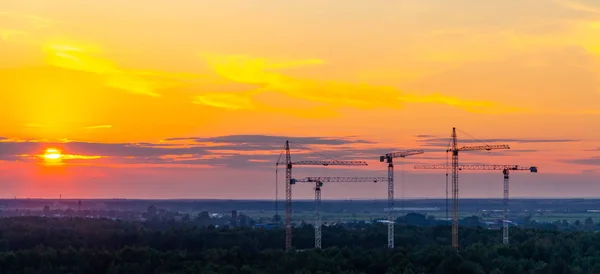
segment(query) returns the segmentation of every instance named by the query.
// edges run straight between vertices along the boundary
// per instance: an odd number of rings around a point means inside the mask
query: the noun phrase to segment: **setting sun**
[[[48,160],[59,160],[62,156],[61,152],[58,149],[50,148],[45,151],[44,158]]]

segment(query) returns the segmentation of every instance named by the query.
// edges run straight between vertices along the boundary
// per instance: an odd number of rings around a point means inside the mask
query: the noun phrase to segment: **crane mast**
[[[286,155],[286,200],[285,204],[286,208],[285,225],[285,249],[288,250],[291,248],[291,239],[292,229],[291,225],[292,211],[292,189],[291,185],[292,169],[291,154],[290,150],[289,141],[286,141],[285,147]]]
[[[285,250],[290,250],[292,245],[292,167],[295,165],[320,166],[367,166],[368,164],[363,161],[328,160],[318,160],[304,161],[292,162],[290,149],[289,140],[285,144],[285,151],[286,157],[285,161],[286,171],[286,200],[285,205],[286,205],[285,228]],[[275,165],[285,164],[278,161]]]
[[[321,197],[321,188],[323,184],[324,183],[316,181],[315,184],[315,223],[314,227],[315,231],[315,248],[317,249],[321,249],[321,240],[322,236],[321,229],[322,228],[320,211]]]
[[[499,149],[510,149],[509,145],[490,145],[468,146],[458,147],[456,128],[453,128],[452,132],[451,141],[451,148],[445,152],[452,152],[452,205],[453,209],[452,216],[452,246],[457,249],[459,248],[458,233],[458,213],[459,215],[458,206],[459,189],[458,184],[458,161],[458,157],[459,151],[470,151],[485,150],[487,151]]]
[[[383,177],[306,177],[306,178],[295,180],[297,179],[292,179],[291,183],[292,185],[298,182],[306,183],[313,182],[315,183],[315,222],[314,226],[315,232],[315,249],[321,249],[322,245],[322,235],[321,231],[322,227],[322,220],[320,211],[321,199],[321,189],[325,182],[329,183],[338,182],[374,182],[383,181],[387,178]]]
[[[451,148],[452,156],[452,172],[451,170],[452,178],[452,208],[453,206],[452,215],[452,227],[451,225],[452,233],[452,246],[457,249],[459,248],[458,231],[458,195],[459,191],[458,184],[458,153],[459,151],[457,147],[457,137],[455,128],[453,128],[452,137],[452,150]]]
[[[510,172],[509,169],[505,169],[501,172],[503,172],[503,224],[502,228],[503,232],[503,244],[504,244],[508,245],[509,241],[509,236],[508,217],[508,213],[509,191],[509,176]]]
[[[393,220],[394,196],[394,169],[393,158],[404,158],[413,155],[423,154],[425,152],[422,150],[408,150],[406,151],[389,153],[383,156],[380,156],[380,162],[384,162],[384,161],[388,163],[388,248],[393,249],[394,247],[394,238],[395,234],[394,230],[395,224],[395,220]]]
[[[529,171],[533,173],[537,173],[537,167],[534,166],[528,167],[516,165],[457,165],[458,170],[502,170],[504,182],[503,189],[503,243],[508,245],[509,241],[508,216],[509,190],[509,176],[511,171]],[[414,168],[417,169],[448,169],[449,167],[445,165],[415,165]]]

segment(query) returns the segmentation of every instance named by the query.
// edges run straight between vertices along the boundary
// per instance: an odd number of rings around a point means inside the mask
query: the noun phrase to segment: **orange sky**
[[[287,138],[321,153],[343,159],[369,160],[370,166],[359,170],[297,168],[296,177],[311,175],[386,175],[385,166],[377,161],[380,154],[407,148],[426,148],[427,154],[406,161],[400,197],[442,197],[445,193],[443,172],[414,172],[412,163],[445,163],[445,149],[452,127],[457,127],[464,145],[473,136],[486,143],[508,143],[512,151],[461,154],[462,163],[539,165],[540,174],[515,174],[511,196],[549,196],[600,197],[600,187],[594,186],[600,175],[600,4],[596,0],[416,1],[319,1],[230,0],[224,1],[139,1],[4,0],[0,5],[0,78],[2,85],[0,115],[0,179],[4,186],[0,197],[70,197],[187,198],[274,198],[274,164]],[[500,197],[502,177],[497,173],[461,174],[461,195],[468,197]],[[385,198],[385,185],[348,184],[323,193],[323,198]],[[61,151],[62,156],[54,161],[42,155],[50,147]],[[297,198],[312,197],[310,186],[297,186]],[[294,159],[319,158],[296,147]]]

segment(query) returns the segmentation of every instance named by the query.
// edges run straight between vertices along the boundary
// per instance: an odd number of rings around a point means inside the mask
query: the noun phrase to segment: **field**
[[[582,221],[589,217],[596,221],[600,218],[600,213],[595,210],[600,207],[600,199],[512,199],[509,204],[509,219],[522,219],[529,216],[533,220],[541,222],[551,222],[559,220],[565,220],[569,222]],[[387,219],[387,201],[383,200],[360,201],[355,200],[351,201],[322,201],[321,209],[323,222],[366,221],[378,219]],[[460,217],[476,216],[486,221],[498,220],[503,217],[502,199],[462,199],[459,205]],[[412,212],[430,215],[438,219],[446,219],[446,201],[442,199],[424,199],[422,200],[405,200],[396,202],[395,215],[400,216]],[[314,202],[305,200],[293,202],[293,220],[297,223],[301,222],[312,223],[314,219]],[[268,208],[252,208],[240,209],[240,211],[254,218],[270,218],[276,214],[274,201]],[[277,212],[283,217],[285,213],[284,203],[279,203]],[[451,209],[451,201],[448,205]]]
[[[89,209],[146,212],[148,206],[153,205],[162,210],[186,213],[193,215],[203,211],[231,216],[232,211],[247,215],[259,222],[269,222],[276,213],[283,217],[285,213],[284,201],[279,201],[277,206],[273,200],[142,200],[107,199],[105,200],[82,200],[82,208]],[[512,199],[509,204],[510,212],[508,217],[512,220],[530,216],[531,220],[546,222],[565,220],[572,222],[590,217],[595,221],[600,217],[600,199]],[[368,221],[387,218],[387,200],[323,200],[321,206],[322,218],[324,222]],[[394,210],[397,217],[410,212],[414,212],[433,216],[437,219],[446,219],[446,199],[407,199],[396,201]],[[493,220],[502,218],[502,199],[461,199],[459,205],[460,217],[477,216],[484,220]],[[5,211],[10,210],[42,210],[47,204],[53,209],[77,209],[79,200],[6,199],[0,201],[0,209]],[[299,223],[303,222],[310,223],[314,221],[314,200],[299,200],[292,203],[294,222]]]

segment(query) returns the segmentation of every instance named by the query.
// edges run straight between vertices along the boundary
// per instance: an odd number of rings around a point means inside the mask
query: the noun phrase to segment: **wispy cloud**
[[[159,90],[178,86],[182,85],[181,80],[177,75],[171,75],[167,73],[140,71],[120,69],[110,60],[99,57],[99,50],[94,46],[76,46],[68,42],[64,43],[50,43],[45,46],[45,51],[47,55],[47,62],[52,65],[59,67],[99,74],[106,77],[105,85],[138,94],[156,97],[161,97]]]
[[[41,35],[57,25],[57,21],[31,14],[14,12],[0,11],[0,39],[12,43],[27,44],[31,44],[33,38]]]
[[[0,138],[0,160],[11,161],[42,161],[44,152],[48,148],[58,148],[62,153],[64,161],[71,165],[92,165],[114,167],[136,167],[140,166],[165,167],[190,167],[213,168],[220,167],[244,169],[268,169],[273,168],[277,159],[282,155],[285,141],[289,139],[294,161],[335,159],[342,160],[363,160],[373,164],[372,168],[376,170],[379,157],[391,151],[419,148],[426,152],[401,163],[405,165],[420,164],[445,163],[445,147],[437,143],[420,143],[415,147],[403,148],[392,145],[384,145],[355,137],[320,137],[314,136],[289,138],[285,136],[267,135],[226,135],[210,137],[189,137],[169,138],[154,143],[103,143],[68,141],[53,142],[36,140],[32,141],[4,138]],[[514,150],[496,152],[490,155],[495,156],[515,157],[540,152],[535,149],[512,149]],[[570,140],[524,139],[489,139],[482,140],[490,143],[512,141],[527,143],[539,142],[543,143],[567,141]],[[595,158],[579,161],[583,163],[593,163]],[[443,138],[428,138],[435,140],[442,140],[447,143]],[[486,161],[483,157],[475,161]],[[473,156],[481,155],[475,152]]]
[[[99,143],[70,141],[58,142],[45,142],[7,139],[0,141],[0,159],[13,161],[20,160],[38,160],[43,158],[44,152],[47,148],[58,148],[62,153],[62,159],[67,161],[82,160],[110,160],[94,163],[99,165],[106,164],[113,164],[128,165],[135,164],[203,166],[220,166],[240,168],[250,168],[259,166],[272,167],[283,148],[286,137],[282,136],[256,135],[232,135],[228,136],[171,138],[157,143]],[[318,158],[323,156],[315,153],[320,145],[325,145],[330,148],[347,146],[351,147],[356,144],[369,144],[371,142],[350,138],[306,137],[290,138],[294,152],[296,160]],[[332,151],[331,156],[343,159],[353,159],[353,157],[365,157],[361,154],[367,153],[369,158],[376,159],[371,149],[358,147],[345,151],[345,155],[339,151]]]
[[[600,6],[596,6],[576,1],[570,0],[554,0],[554,2],[564,7],[574,10],[586,12],[600,15]]]
[[[293,98],[302,99],[326,103],[335,106],[373,107],[376,105],[385,107],[395,103],[387,98],[395,95],[396,91],[390,88],[371,86],[363,84],[353,84],[330,81],[319,81],[304,79],[297,79],[275,71],[302,66],[323,64],[322,60],[312,59],[292,61],[287,60],[279,62],[268,60],[264,58],[257,58],[241,55],[212,55],[204,57],[209,66],[220,76],[234,82],[259,85],[260,87],[250,92],[265,92],[269,91],[282,93]]]
[[[155,97],[162,97],[161,90],[187,85],[188,80],[201,78],[200,75],[189,73],[171,73],[167,72],[129,69],[124,69],[111,60],[103,57],[99,46],[95,44],[83,43],[77,39],[62,34],[53,35],[59,31],[56,21],[29,14],[6,12],[0,12],[0,19],[16,19],[23,22],[4,24],[0,20],[0,39],[14,43],[22,43],[42,49],[48,64],[54,66],[67,69],[87,72],[103,76],[106,86],[138,94]],[[64,37],[59,39],[55,37]]]
[[[590,157],[588,158],[574,159],[566,160],[561,161],[563,162],[573,164],[581,165],[596,166],[600,166],[600,157]]]
[[[206,93],[202,95],[196,96],[194,103],[214,107],[232,110],[249,109],[254,109],[255,107],[252,98],[249,97],[248,94],[240,93]]]
[[[112,128],[112,125],[94,125],[96,126],[91,126],[85,127],[83,128],[89,130],[98,129],[105,129]]]
[[[470,139],[459,139],[460,143],[465,145],[484,144],[494,144],[501,143],[505,144],[518,143],[524,144],[557,143],[569,143],[578,142],[581,140],[571,139],[527,139],[505,138],[500,138],[496,139],[480,139],[476,140]],[[427,147],[438,147],[443,148],[447,147],[450,143],[450,138],[423,138],[421,139],[416,139],[419,145]]]
[[[476,112],[490,112],[495,111],[504,113],[508,111],[514,112],[522,109],[514,108],[502,105],[494,102],[488,101],[483,101],[461,100],[455,97],[445,96],[444,95],[435,93],[436,94],[424,95],[407,95],[399,96],[398,99],[404,102],[411,103],[426,103],[441,104],[458,107],[469,111]]]
[[[325,104],[331,107],[352,107],[365,109],[380,108],[389,108],[396,109],[401,107],[403,103],[429,103],[450,105],[470,111],[484,112],[491,109],[514,110],[492,102],[464,100],[459,98],[446,96],[438,94],[428,95],[402,93],[394,87],[374,85],[365,83],[355,83],[309,79],[293,77],[277,71],[282,69],[323,64],[323,60],[311,59],[292,61],[283,61],[279,62],[242,55],[206,55],[202,56],[207,63],[219,76],[234,82],[248,84],[256,84],[257,88],[241,93],[226,93],[219,95],[212,93],[206,93],[197,97],[195,103],[230,109],[246,109],[256,104],[262,104],[252,97],[263,92],[273,92],[280,93],[292,98]]]
[[[281,148],[287,140],[293,143],[312,145],[337,145],[359,143],[371,143],[370,141],[350,138],[338,137],[292,137],[268,135],[226,135],[228,136],[206,137],[196,137],[174,138],[165,139],[164,141],[173,141],[190,140],[196,142],[227,143],[243,145],[250,144],[278,144]]]
[[[15,18],[17,19],[24,20],[32,26],[36,28],[46,28],[54,26],[57,22],[58,21],[46,18],[45,18],[32,14],[15,12],[1,11],[0,12],[0,16],[3,17]]]

